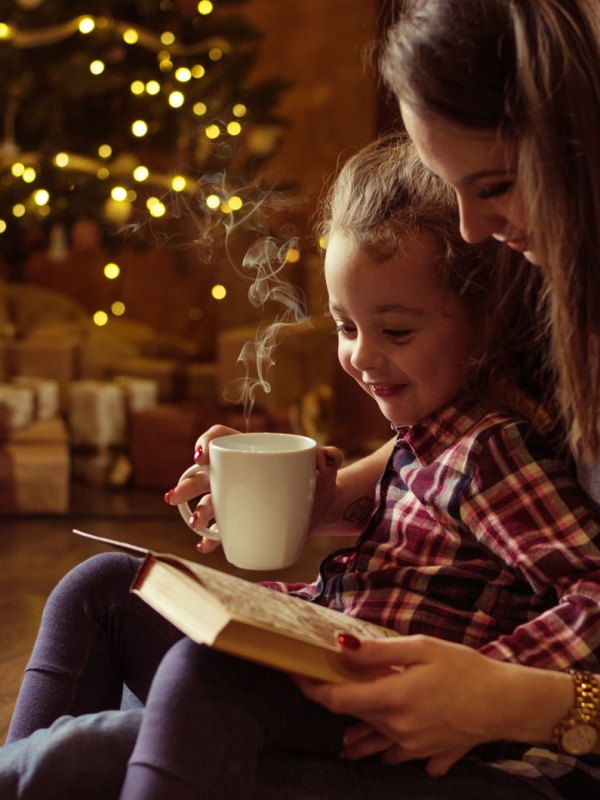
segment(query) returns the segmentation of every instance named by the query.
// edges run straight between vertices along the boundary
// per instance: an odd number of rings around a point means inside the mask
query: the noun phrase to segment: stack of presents
[[[216,422],[243,430],[291,430],[310,434],[325,443],[337,425],[332,393],[341,374],[335,356],[335,339],[328,324],[308,324],[286,334],[274,353],[276,364],[268,371],[269,391],[257,390],[253,412],[247,421],[242,406],[225,401],[226,388],[245,374],[237,359],[244,344],[255,337],[254,327],[233,328],[219,334],[215,361],[198,361],[184,339],[160,336],[141,323],[128,323],[106,330],[95,327],[86,313],[66,297],[32,285],[1,284],[0,289],[0,514],[29,513],[62,513],[68,510],[70,484],[75,480],[97,485],[123,486],[130,483],[163,491],[176,483],[179,475],[191,463],[196,436]],[[341,402],[349,402],[354,436],[360,421],[360,391],[344,385]]]

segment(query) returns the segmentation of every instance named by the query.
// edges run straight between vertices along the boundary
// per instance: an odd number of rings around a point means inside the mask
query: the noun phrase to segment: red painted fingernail
[[[190,516],[189,521],[189,525],[193,528],[194,528],[198,521],[198,517],[197,513],[194,513]]]
[[[348,633],[340,632],[336,634],[337,641],[340,647],[346,649],[353,650],[357,650],[361,648],[361,643],[359,639],[355,636]]]
[[[197,446],[199,447],[195,450],[194,457],[194,461],[195,461],[199,460],[203,453],[203,449],[202,446]]]
[[[172,494],[173,496],[174,489],[169,489],[164,495],[164,501],[169,504],[171,504]]]

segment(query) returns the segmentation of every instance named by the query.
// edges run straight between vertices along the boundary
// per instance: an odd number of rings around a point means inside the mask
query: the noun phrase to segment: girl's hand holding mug
[[[183,519],[194,531],[206,538],[220,540],[227,560],[236,567],[255,570],[273,570],[288,567],[300,558],[309,529],[316,481],[317,442],[309,437],[295,434],[266,432],[232,433],[211,438],[209,444],[209,464],[196,463],[183,473],[181,481],[208,473],[211,498],[217,527],[200,527],[198,514],[185,501],[177,504]]]
[[[219,538],[209,538],[202,536],[201,531],[212,526],[215,518],[212,495],[210,491],[210,476],[207,470],[197,471],[190,467],[180,479],[179,484],[165,494],[165,500],[168,504],[181,506],[197,497],[201,497],[194,509],[188,515],[186,508],[181,512],[188,525],[200,536],[195,549],[204,554],[208,554],[220,546]],[[344,458],[340,450],[331,446],[318,448],[316,457],[317,467],[315,494],[309,531],[318,526],[335,501],[337,474]],[[221,425],[214,425],[199,437],[195,445],[194,461],[197,466],[209,465],[209,450],[210,442],[217,438],[241,433],[237,430]]]

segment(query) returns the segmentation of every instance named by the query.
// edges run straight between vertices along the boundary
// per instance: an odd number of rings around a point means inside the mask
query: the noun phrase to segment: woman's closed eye
[[[508,180],[488,187],[480,189],[477,194],[478,198],[484,200],[500,196],[509,191],[514,186],[514,182]]]

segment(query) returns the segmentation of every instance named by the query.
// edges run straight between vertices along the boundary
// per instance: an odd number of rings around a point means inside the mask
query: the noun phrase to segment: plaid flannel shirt
[[[321,565],[319,578],[313,584],[268,583],[275,588],[406,633],[423,633],[466,644],[499,659],[555,669],[576,665],[599,671],[600,655],[600,526],[568,463],[555,458],[526,422],[495,413],[464,399],[446,407],[416,426],[399,429],[395,448],[377,487],[375,513],[354,547],[331,554]]]

